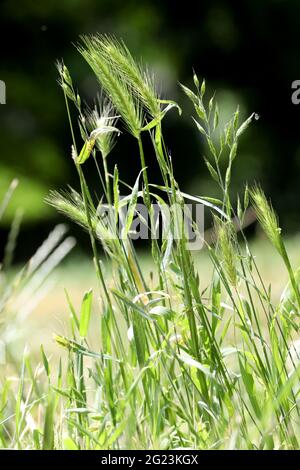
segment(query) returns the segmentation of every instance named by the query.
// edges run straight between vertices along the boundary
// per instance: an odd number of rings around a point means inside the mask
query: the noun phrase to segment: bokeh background
[[[239,102],[244,117],[254,111],[261,115],[243,139],[238,162],[233,177],[234,191],[238,191],[247,182],[259,181],[272,199],[281,219],[281,225],[290,233],[298,232],[300,207],[299,188],[300,160],[300,107],[291,103],[291,83],[300,77],[299,63],[300,5],[298,0],[244,0],[239,2],[221,1],[182,2],[149,0],[97,0],[51,0],[40,2],[33,0],[2,0],[0,6],[0,42],[1,46],[0,79],[5,81],[7,88],[7,104],[0,107],[0,198],[13,177],[19,177],[20,183],[0,229],[2,247],[13,215],[17,207],[24,209],[24,218],[16,255],[17,262],[27,257],[34,251],[53,225],[62,219],[42,201],[50,189],[64,187],[69,183],[77,188],[77,181],[70,156],[70,136],[62,94],[57,82],[55,60],[63,57],[71,72],[74,82],[89,105],[99,90],[91,72],[73,45],[82,33],[111,33],[123,39],[137,58],[142,57],[157,74],[163,95],[180,103],[184,110],[183,118],[179,118],[176,113],[170,113],[164,123],[166,135],[175,164],[177,178],[185,190],[197,194],[214,194],[215,189],[208,178],[202,159],[203,149],[201,139],[190,119],[192,109],[178,86],[178,82],[192,85],[192,67],[207,80],[209,93],[215,90],[224,115],[229,117]],[[110,159],[111,164],[118,163],[122,179],[133,182],[137,174],[139,164],[132,139],[122,135]],[[88,239],[72,225],[71,230],[79,240],[79,250],[88,249]],[[154,168],[151,179],[156,177]]]

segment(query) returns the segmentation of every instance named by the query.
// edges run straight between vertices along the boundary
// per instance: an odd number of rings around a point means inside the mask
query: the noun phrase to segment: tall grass
[[[299,271],[294,271],[287,253],[275,213],[261,189],[246,187],[235,209],[231,197],[230,181],[238,156],[239,143],[255,115],[240,123],[238,109],[224,128],[220,130],[218,105],[214,97],[206,98],[206,85],[194,74],[194,91],[182,85],[195,110],[194,122],[206,146],[206,165],[221,199],[190,195],[181,191],[175,177],[176,171],[163,136],[163,121],[171,108],[180,106],[170,100],[162,100],[156,91],[155,79],[143,65],[135,61],[125,45],[109,36],[83,37],[78,49],[94,72],[105,95],[105,104],[88,112],[83,109],[66,65],[58,65],[72,136],[72,156],[78,175],[80,190],[50,194],[48,202],[87,230],[98,283],[98,292],[89,291],[84,294],[80,311],[68,300],[70,315],[70,337],[55,335],[57,344],[65,349],[67,358],[54,378],[51,363],[42,350],[44,373],[48,381],[47,404],[42,411],[44,425],[20,426],[27,403],[22,394],[27,376],[33,389],[39,386],[23,366],[14,428],[2,430],[2,444],[20,447],[81,449],[172,449],[179,448],[214,449],[299,449],[299,359],[295,341],[299,328]],[[269,287],[260,273],[243,229],[245,218],[251,201],[263,229],[286,267],[289,281],[278,304],[274,304]],[[214,234],[212,243],[205,242],[213,268],[212,280],[201,279],[195,266],[195,257],[188,244],[181,217],[185,200],[201,203],[213,214]],[[155,222],[151,202],[180,208],[171,213],[170,223],[162,239],[153,238],[148,242],[153,261],[153,273],[146,277],[130,235],[138,201],[143,201],[150,213],[149,231],[154,232]],[[137,156],[141,162],[141,170],[132,189],[125,185],[110,159],[110,151],[121,131],[128,131],[137,142]],[[143,143],[145,138],[150,139],[162,178],[154,183],[149,181]],[[93,158],[99,177],[100,193],[94,198],[85,175],[85,161]],[[108,202],[113,205],[116,215],[108,220],[98,215]],[[126,205],[128,209],[124,222],[122,236],[118,236],[119,209]],[[97,348],[91,348],[90,335],[92,315],[96,322]],[[77,119],[84,142],[77,144],[73,127]],[[109,263],[113,274],[109,278],[104,271],[104,256]],[[127,187],[127,197],[120,198]],[[181,236],[175,238],[176,229]]]

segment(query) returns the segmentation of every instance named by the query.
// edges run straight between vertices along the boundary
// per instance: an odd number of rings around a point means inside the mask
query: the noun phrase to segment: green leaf
[[[141,129],[141,131],[148,131],[157,126],[162,120],[167,113],[168,112],[175,107],[176,109],[177,107],[179,115],[181,115],[182,111],[178,104],[174,101],[168,100],[159,100],[160,104],[161,103],[167,104],[166,108],[164,108],[158,116],[157,116]]]
[[[83,299],[81,308],[80,323],[79,331],[82,338],[85,338],[87,334],[90,321],[91,311],[92,305],[92,301],[93,293],[91,288],[88,292],[86,292]]]
[[[137,313],[148,320],[153,320],[147,313],[144,309],[140,307],[129,299],[122,293],[118,291],[115,289],[111,289],[112,294],[121,300],[124,303],[131,308]]]
[[[240,370],[242,378],[244,384],[250,401],[252,405],[254,411],[257,417],[260,418],[261,416],[261,407],[260,407],[256,397],[257,393],[256,391],[254,379],[251,372],[250,371],[249,365],[245,362],[244,366],[242,360],[239,356],[239,362]]]
[[[44,350],[43,346],[41,344],[40,351],[41,349],[42,358],[45,370],[48,377],[49,379],[50,373],[49,363],[45,353]]]
[[[180,351],[180,353],[178,357],[183,363],[191,367],[194,367],[201,371],[203,374],[214,380],[216,380],[214,375],[210,370],[208,366],[201,363],[193,358],[187,353],[183,351]]]
[[[180,116],[182,114],[182,110],[178,104],[175,101],[171,100],[161,100],[161,99],[157,101],[162,104],[166,104],[168,105],[163,111],[165,114],[170,110],[175,107],[175,109],[176,107]]]
[[[66,289],[64,289],[68,305],[70,310],[71,316],[72,319],[77,329],[78,331],[79,329],[79,321],[76,313],[72,303],[69,295]]]
[[[114,358],[110,355],[101,353],[101,354],[92,351],[86,348],[81,344],[73,340],[71,340],[63,336],[59,335],[54,335],[54,340],[61,346],[65,348],[69,351],[72,351],[78,354],[97,359],[111,360],[112,361],[119,362],[119,360]]]
[[[247,120],[246,119],[238,129],[236,135],[237,139],[238,138],[244,133],[251,123],[255,114],[256,113],[252,113]]]
[[[149,314],[153,316],[162,316],[170,318],[174,313],[170,308],[163,306],[154,306],[151,310],[150,308]]]
[[[132,224],[133,219],[137,202],[137,200],[139,193],[139,181],[141,174],[142,173],[144,169],[142,169],[139,174],[133,187],[132,192],[130,196],[130,200],[128,208],[125,226],[122,232],[122,238],[126,238]]]
[[[116,164],[114,168],[113,185],[114,204],[114,205],[116,216],[116,223],[117,221],[119,206],[119,175],[117,166]]]
[[[73,440],[70,436],[67,436],[63,438],[63,445],[65,450],[78,450],[78,448],[74,441]]]
[[[218,324],[220,311],[221,309],[221,285],[220,278],[217,272],[214,275],[213,279],[212,292],[212,310],[215,315],[213,315],[212,320],[212,328],[214,332],[215,332],[217,324]]]
[[[54,400],[53,393],[49,392],[48,397],[44,426],[43,439],[43,450],[53,450],[54,448]]]

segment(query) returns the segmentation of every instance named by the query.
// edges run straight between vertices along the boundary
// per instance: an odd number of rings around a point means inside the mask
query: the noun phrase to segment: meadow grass
[[[19,378],[13,381],[8,377],[3,381],[0,400],[0,438],[2,447],[48,449],[299,449],[299,362],[297,336],[299,329],[299,271],[292,266],[274,210],[260,188],[246,188],[235,207],[232,202],[231,175],[238,160],[239,143],[255,115],[240,123],[238,109],[223,129],[219,129],[219,109],[215,97],[207,98],[205,83],[194,74],[194,91],[181,85],[194,107],[195,115],[193,119],[206,148],[205,161],[218,195],[215,199],[182,193],[176,180],[176,167],[163,136],[163,122],[172,108],[182,111],[173,100],[161,99],[156,89],[155,79],[144,66],[135,60],[124,44],[109,36],[83,37],[77,48],[94,72],[105,95],[105,102],[91,111],[83,109],[81,99],[75,90],[70,73],[64,63],[58,66],[72,137],[72,157],[77,171],[80,191],[51,192],[47,202],[88,231],[97,284],[83,294],[80,310],[73,304],[72,297],[66,292],[70,321],[69,333],[55,336],[56,343],[65,353],[58,367],[54,367],[46,350],[41,349],[41,365],[33,370],[28,354],[24,355]],[[279,299],[274,300],[272,289],[262,274],[243,229],[251,204],[285,271],[287,280]],[[167,231],[161,239],[149,239],[147,249],[152,271],[146,270],[130,236],[138,201],[143,201],[150,213],[149,231],[153,231],[155,223],[151,202],[178,207],[179,211],[172,212]],[[211,268],[202,277],[197,254],[190,250],[181,217],[185,202],[203,203],[212,216],[213,232],[203,249]],[[128,131],[136,142],[136,157],[141,161],[141,172],[132,188],[125,184],[110,158],[110,151],[117,142],[118,134]],[[149,139],[160,170],[160,180],[153,183],[148,178],[144,139]],[[99,193],[95,198],[85,175],[85,161],[93,159],[99,178]],[[116,216],[107,223],[98,212],[107,202],[114,206]],[[122,237],[114,236],[117,232],[119,208],[128,205]],[[83,141],[79,146],[73,126],[77,120]],[[182,237],[173,237],[176,229]]]

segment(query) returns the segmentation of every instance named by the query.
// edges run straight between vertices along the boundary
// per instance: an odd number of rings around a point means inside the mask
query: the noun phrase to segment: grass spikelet
[[[76,191],[73,190],[69,191],[60,192],[56,191],[51,191],[49,195],[46,199],[46,202],[55,208],[61,213],[65,215],[72,220],[85,229],[88,230],[88,224],[82,198]]]
[[[115,231],[115,227],[113,226],[111,218],[102,218],[91,204],[89,206],[91,227],[90,227],[82,197],[73,188],[69,191],[64,191],[60,192],[56,191],[51,191],[49,195],[46,199],[46,202],[52,206],[58,211],[83,228],[87,231],[92,229],[94,237],[101,243],[103,247],[110,256],[113,256],[113,253],[120,255],[118,247],[118,243],[115,243],[116,236]]]
[[[278,219],[273,208],[271,204],[267,199],[261,188],[255,186],[250,192],[253,201],[256,214],[260,224],[265,233],[273,245],[278,251],[282,255],[281,230],[278,223]]]
[[[215,229],[217,236],[218,245],[218,249],[222,258],[224,268],[226,275],[232,286],[237,287],[237,271],[236,267],[237,263],[237,252],[235,246],[235,234],[231,222],[224,222],[217,218],[215,218]]]
[[[96,36],[94,39],[95,42],[103,51],[107,58],[120,73],[129,86],[132,88],[147,110],[153,118],[158,116],[160,112],[160,106],[153,78],[147,69],[143,69],[142,66],[135,61],[127,47],[123,41],[118,41],[115,37],[105,36]]]
[[[86,117],[84,118],[87,129],[90,133],[94,132],[98,129],[104,129],[108,128],[115,129],[115,131],[107,132],[103,132],[97,135],[95,144],[101,153],[103,158],[107,158],[114,146],[116,141],[116,125],[118,118],[115,114],[113,106],[108,99],[99,97],[97,104],[92,111],[88,112]]]
[[[102,44],[98,37],[90,36],[82,36],[82,44],[77,46],[79,51],[93,70],[100,84],[121,116],[129,131],[134,137],[138,137],[143,126],[143,115],[140,104],[123,78],[115,67],[113,67],[110,59],[102,46]]]
[[[292,266],[281,235],[281,229],[278,223],[278,219],[272,206],[267,199],[261,188],[256,187],[249,192],[253,201],[256,214],[259,221],[265,233],[282,258],[286,266],[298,305],[300,309],[300,294],[299,287],[294,274]]]

